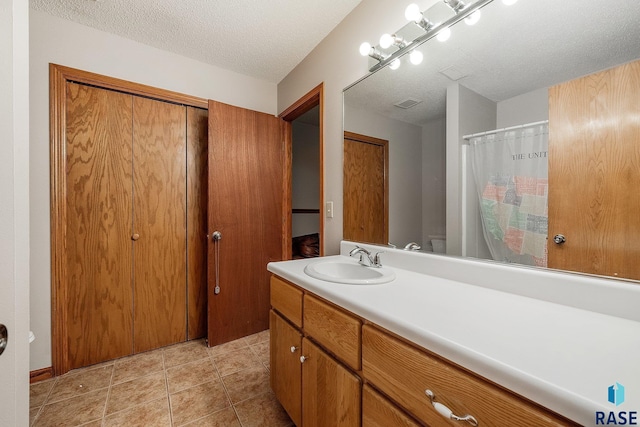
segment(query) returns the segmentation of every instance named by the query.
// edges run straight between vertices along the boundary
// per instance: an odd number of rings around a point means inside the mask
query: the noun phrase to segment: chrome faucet
[[[383,252],[378,252],[372,257],[371,253],[367,250],[361,247],[357,246],[349,252],[349,256],[354,257],[352,256],[360,255],[358,263],[364,266],[378,268],[382,267],[380,256]]]
[[[404,247],[404,251],[405,250],[417,251],[421,249],[421,246],[414,242],[410,242]]]

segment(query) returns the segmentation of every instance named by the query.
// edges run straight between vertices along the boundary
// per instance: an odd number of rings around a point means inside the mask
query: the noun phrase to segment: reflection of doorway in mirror
[[[345,131],[344,138],[343,229],[343,239],[371,243],[386,244],[388,240],[388,141]]]

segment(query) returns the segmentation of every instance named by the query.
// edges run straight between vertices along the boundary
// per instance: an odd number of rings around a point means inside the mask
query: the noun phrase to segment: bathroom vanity
[[[640,349],[640,322],[634,317],[640,293],[634,284],[574,275],[384,248],[382,275],[393,273],[392,280],[371,278],[367,272],[360,283],[357,269],[374,269],[358,265],[358,258],[347,256],[356,243],[341,243],[341,255],[314,259],[270,263],[271,281],[271,384],[276,395],[297,426],[324,425],[373,425],[382,426],[443,425],[516,426],[595,425],[597,413],[640,410],[640,399],[634,391],[640,389],[640,371],[636,362]],[[629,391],[623,407],[608,403],[608,388],[619,382]],[[321,270],[328,276],[321,280],[306,272]],[[381,247],[357,244],[374,253]],[[351,284],[342,283],[339,275],[346,275]]]

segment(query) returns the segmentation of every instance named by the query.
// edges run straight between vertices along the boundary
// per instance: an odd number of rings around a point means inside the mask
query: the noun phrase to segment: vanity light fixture
[[[383,54],[370,44],[367,42],[363,42],[360,46],[359,51],[362,56],[368,56],[375,59],[379,61],[383,61],[387,59],[388,55]]]
[[[405,10],[406,19],[412,21],[426,32],[411,41],[407,41],[395,35],[384,34],[380,41],[380,48],[385,49],[395,45],[398,49],[389,54],[382,53],[376,47],[372,47],[369,43],[363,43],[360,47],[360,55],[373,57],[379,62],[370,67],[369,71],[374,72],[388,65],[393,69],[397,69],[400,65],[399,58],[406,54],[410,56],[410,61],[415,64],[421,63],[424,57],[422,53],[415,50],[421,44],[434,37],[441,41],[446,41],[451,35],[450,27],[462,20],[466,20],[469,25],[476,23],[480,16],[479,10],[494,0],[476,0],[468,4],[461,0],[443,0],[456,14],[441,23],[433,23],[427,19],[417,4],[410,4]],[[502,0],[507,4],[513,4],[516,0]]]
[[[468,6],[461,0],[444,0],[445,5],[446,4],[457,14],[465,8]]]
[[[425,31],[429,31],[437,25],[427,19],[424,15],[420,10],[418,5],[412,2],[405,10],[405,18],[410,21],[412,21],[417,25],[421,27]]]
[[[464,20],[467,25],[472,26],[474,25],[480,20],[481,16],[481,12],[480,10],[476,10],[476,11],[467,17]]]
[[[417,50],[413,50],[410,54],[409,56],[410,62],[414,65],[419,65],[423,60],[423,53]]]
[[[385,33],[381,37],[379,41],[380,48],[386,49],[394,45],[398,47],[398,48],[402,48],[406,47],[409,43],[401,37],[400,37],[395,34],[391,35],[392,34]]]
[[[445,27],[437,33],[437,40],[441,42],[444,42],[448,40],[451,36],[451,30],[449,27]]]

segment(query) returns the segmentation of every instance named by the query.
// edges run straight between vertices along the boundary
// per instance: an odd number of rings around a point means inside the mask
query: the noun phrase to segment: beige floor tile
[[[222,377],[238,371],[260,365],[260,361],[258,359],[250,349],[247,346],[246,348],[223,354],[214,357],[214,361],[218,370],[219,375]]]
[[[270,341],[266,341],[256,344],[250,346],[251,350],[254,352],[261,362],[265,363],[269,363],[270,359]]]
[[[177,427],[209,415],[219,410],[231,406],[228,399],[221,381],[212,381],[207,383],[201,384],[170,395],[170,402],[173,422]]]
[[[35,421],[34,426],[39,427],[51,427],[55,426],[68,427],[78,426],[93,421],[101,419],[103,415],[107,397],[108,388],[90,392],[61,401],[54,403],[45,405]]]
[[[193,362],[177,366],[173,368],[167,369],[167,377],[169,393],[173,393],[199,384],[219,379],[214,363],[208,356],[206,358]]]
[[[39,407],[43,405],[47,399],[55,383],[56,379],[50,379],[44,381],[38,382],[30,385],[30,397],[29,404],[30,408]]]
[[[250,398],[270,391],[269,375],[266,369],[261,365],[243,370],[229,375],[222,378],[232,403],[234,404]]]
[[[196,340],[183,343],[168,347],[163,350],[165,366],[167,368],[183,364],[208,357],[209,354],[203,340]]]
[[[58,377],[46,403],[51,403],[104,388],[109,387],[111,380],[113,369],[113,364],[80,369],[72,371],[62,376]]]
[[[119,427],[123,426],[130,427],[147,427],[151,426],[158,427],[164,426],[171,427],[171,421],[168,400],[167,396],[159,399],[132,407],[126,410],[109,415],[104,420],[103,427]]]
[[[243,338],[247,344],[248,345],[252,345],[260,343],[267,341],[269,341],[270,337],[270,333],[268,329],[252,335]]]
[[[240,423],[233,408],[229,407],[185,425],[185,427],[241,427]]]
[[[29,424],[30,426],[33,425],[35,419],[39,412],[41,408],[42,407],[37,407],[33,408],[30,408],[29,413]]]
[[[159,399],[167,396],[166,384],[164,370],[139,378],[112,386],[110,392],[106,413],[110,414],[124,410],[140,404]]]
[[[116,360],[114,364],[114,371],[112,384],[116,384],[147,375],[154,372],[163,370],[163,354],[162,350],[155,350]]]
[[[232,341],[212,347],[208,348],[208,352],[213,358],[222,354],[247,348],[249,346],[244,339],[245,338],[242,338]]]
[[[243,427],[277,427],[292,426],[293,423],[277,400],[272,392],[269,392],[244,401],[234,406]]]
[[[102,419],[100,419],[84,424],[78,427],[102,427]]]

